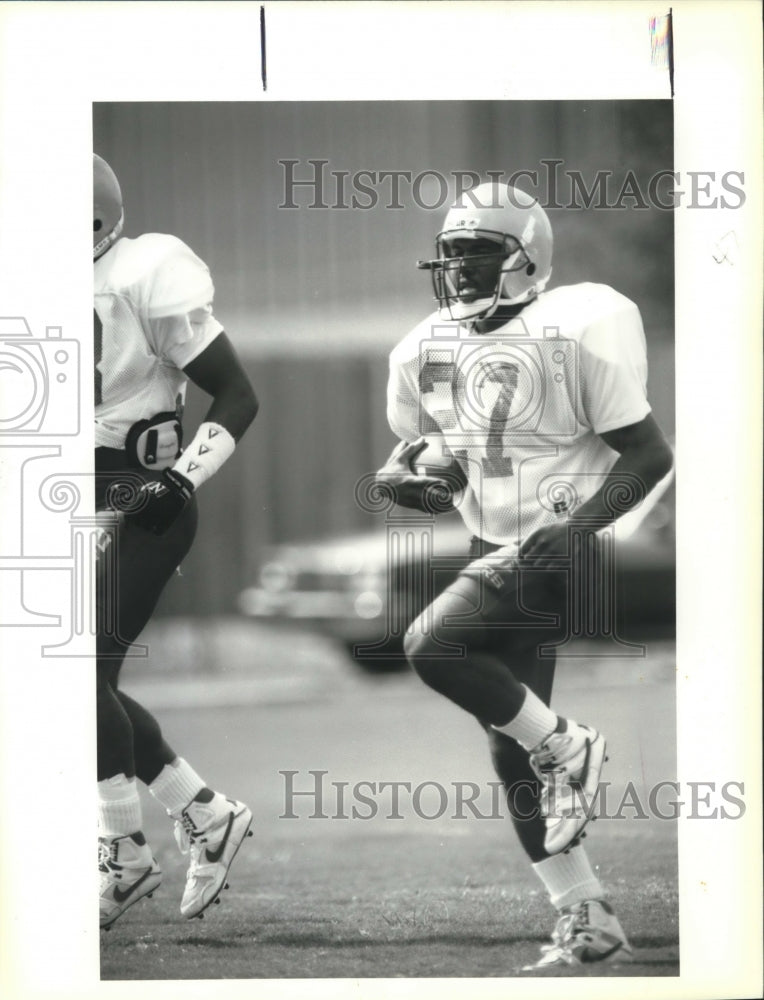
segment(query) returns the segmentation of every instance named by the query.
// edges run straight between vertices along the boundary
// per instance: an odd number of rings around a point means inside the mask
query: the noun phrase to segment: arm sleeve
[[[598,434],[640,422],[651,410],[646,396],[647,381],[647,362],[645,338],[640,313],[635,304],[625,299],[619,308],[595,320],[585,330],[580,343],[581,383],[583,408],[590,426]]]

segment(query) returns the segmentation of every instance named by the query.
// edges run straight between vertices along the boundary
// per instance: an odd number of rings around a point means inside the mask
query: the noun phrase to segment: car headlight
[[[264,564],[261,569],[259,578],[262,589],[273,593],[282,592],[288,589],[292,586],[294,575],[290,567],[278,562],[272,562]]]
[[[345,549],[339,552],[334,556],[333,563],[333,570],[338,573],[344,576],[355,576],[362,572],[363,566],[363,558],[361,554],[352,550]]]
[[[353,604],[356,615],[363,619],[371,619],[379,617],[383,611],[384,605],[382,597],[375,591],[367,591],[360,592],[356,597]]]

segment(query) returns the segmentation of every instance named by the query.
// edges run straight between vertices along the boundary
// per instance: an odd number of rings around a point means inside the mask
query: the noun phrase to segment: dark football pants
[[[510,564],[488,580],[469,565],[414,624],[406,640],[406,652],[412,666],[424,682],[476,716],[488,735],[493,765],[506,790],[509,813],[523,847],[533,863],[548,856],[543,847],[545,827],[539,816],[539,782],[531,767],[528,752],[513,739],[491,728],[491,723],[501,725],[516,714],[524,698],[523,683],[547,704],[551,703],[555,658],[538,656],[539,646],[558,642],[565,636],[565,583],[558,571],[516,571]],[[473,560],[500,547],[474,538],[470,554]]]
[[[164,740],[159,724],[147,710],[118,689],[119,675],[128,648],[138,637],[150,619],[165,586],[191,547],[197,528],[197,503],[194,497],[165,535],[157,536],[123,520],[112,531],[111,537],[100,553],[96,563],[97,609],[97,744],[99,781],[120,773],[137,777],[147,785],[156,778],[164,766],[178,755]],[[99,510],[108,509],[107,492],[121,477],[114,467],[124,463],[124,453],[100,448],[96,450],[96,505]],[[159,478],[141,469],[143,479]],[[125,473],[135,478],[135,470]]]

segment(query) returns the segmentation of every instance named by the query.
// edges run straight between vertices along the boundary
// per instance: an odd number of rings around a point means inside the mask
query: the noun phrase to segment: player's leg
[[[562,852],[552,855],[545,850],[546,822],[544,818],[539,777],[531,763],[529,752],[511,737],[484,723],[488,736],[494,767],[506,790],[508,810],[515,830],[522,845],[559,916],[550,945],[543,946],[541,959],[531,968],[542,969],[601,961],[618,961],[631,958],[631,949],[625,934],[605,897],[606,893],[579,838]],[[520,653],[515,647],[509,651],[509,661],[516,679],[533,691],[547,706],[551,704],[555,662],[552,657],[538,658],[538,644],[551,642],[549,634],[541,633],[530,648]],[[506,652],[499,636],[496,646],[496,654],[504,660]]]
[[[546,822],[543,816],[539,777],[531,765],[529,753],[517,741],[485,724],[495,769],[506,790],[508,810],[517,835],[558,916],[551,944],[543,947],[541,960],[532,968],[541,969],[600,961],[613,961],[631,957],[631,950],[624,932],[605,898],[605,891],[579,838],[563,851],[551,856],[545,849]],[[521,671],[515,662],[518,678],[545,701],[549,702],[554,667],[552,663],[529,662],[527,671]]]
[[[625,935],[605,898],[605,891],[591,864],[587,854],[579,840],[560,853],[549,855],[544,848],[546,826],[540,811],[539,781],[530,764],[529,755],[516,741],[488,727],[495,770],[506,787],[508,809],[516,832],[536,874],[545,888],[551,903],[559,914],[551,945],[543,947],[541,960],[533,968],[543,968],[628,957],[632,952]]]
[[[146,766],[141,754],[143,727],[135,726],[118,688],[119,673],[127,650],[147,621],[172,570],[171,565],[162,573],[146,572],[146,553],[150,551],[147,536],[112,517],[107,526],[96,564],[98,633],[97,644],[97,726],[99,817],[100,924],[106,930],[131,906],[145,896],[150,896],[161,880],[161,872],[143,835],[141,809],[136,780],[136,757]],[[152,734],[162,743],[159,727],[154,723]],[[174,753],[167,747],[164,755],[172,760]]]
[[[249,831],[252,815],[247,806],[211,789],[188,762],[177,754],[164,738],[158,722],[147,709],[125,693],[117,690],[116,696],[131,725],[135,773],[176,822],[176,838],[182,851],[190,854],[189,870],[180,912],[187,917],[198,916],[218,896],[236,852]],[[122,526],[117,570],[118,590],[118,633],[111,638],[111,653],[118,665],[113,674],[115,689],[122,658],[128,644],[136,639],[151,617],[164,587],[191,547],[197,524],[196,505],[193,501],[165,535],[157,537],[129,524]]]
[[[166,534],[158,537],[128,523],[118,523],[111,552],[107,549],[98,561],[104,580],[99,592],[99,688],[106,688],[104,699],[106,711],[99,715],[99,762],[99,776],[117,774],[125,755],[116,760],[114,731],[111,727],[116,708],[129,727],[130,739],[130,776],[135,776],[148,785],[158,776],[163,767],[178,758],[176,752],[164,739],[159,723],[149,711],[118,689],[119,675],[129,646],[137,639],[152,616],[164,588],[192,545],[197,523],[197,509],[194,501]],[[119,744],[125,743],[121,729]]]
[[[529,752],[515,739],[499,731],[484,720],[480,720],[487,734],[493,767],[504,786],[508,812],[521,845],[533,864],[550,857],[544,847],[546,832],[546,822],[542,812],[541,783],[531,764]],[[534,647],[520,653],[515,650],[512,660],[515,679],[526,686],[546,704],[550,705],[555,664],[553,659],[539,661]],[[497,644],[496,656],[502,657],[501,645]]]
[[[404,645],[409,662],[425,683],[476,716],[494,725],[504,725],[516,716],[526,702],[536,707],[541,719],[541,739],[555,728],[557,720],[539,698],[528,699],[528,687],[516,678],[518,671],[524,670],[543,633],[542,625],[559,619],[559,599],[539,573],[526,573],[522,582],[513,556],[504,556],[501,549],[492,564],[483,559],[472,562],[408,628]],[[547,625],[546,636],[553,639],[552,625]]]
[[[165,741],[158,723],[146,709],[122,691],[117,694],[130,719],[136,736],[135,743],[136,774],[175,822],[176,839],[182,852],[190,854],[188,875],[180,912],[188,918],[198,916],[219,895],[232,862],[251,825],[253,815],[247,806],[213,790],[184,758],[178,756]]]
[[[177,756],[164,741],[157,721],[133,700],[124,698],[118,688],[120,671],[127,651],[149,621],[165,585],[190,548],[196,529],[196,506],[192,503],[168,534],[159,538],[114,517],[106,524],[103,544],[99,550],[96,566],[98,634],[97,643],[97,685],[98,763],[99,781],[121,774],[145,780],[147,772],[159,773],[163,765]]]
[[[581,807],[576,815],[566,814],[558,785],[580,780],[590,793],[598,781],[602,755],[593,769],[586,767],[592,744],[600,735],[567,719],[560,718],[549,708],[555,661],[538,659],[538,644],[555,640],[555,630],[501,628],[496,626],[531,610],[552,613],[559,608],[559,589],[545,590],[539,573],[522,592],[518,577],[503,573],[500,590],[483,596],[479,581],[462,575],[408,632],[407,649],[412,666],[428,684],[477,716],[488,731],[494,765],[507,791],[508,810],[519,839],[559,916],[552,938],[535,969],[627,958],[631,952],[625,934],[604,897],[604,891],[579,840],[590,812]],[[562,760],[556,762],[553,780],[537,761],[553,761],[555,751]],[[551,782],[557,792],[556,813],[549,813],[548,795]],[[451,656],[444,644],[462,643],[464,655]],[[554,854],[549,848],[550,830],[556,837]],[[585,771],[577,765],[583,754]]]
[[[115,690],[115,673],[111,664],[99,663],[97,671],[97,765],[99,816],[100,926],[106,930],[131,906],[145,896],[150,896],[161,882],[161,872],[143,835],[141,809],[135,775],[132,724]]]
[[[592,815],[586,804],[593,802],[604,758],[605,741],[597,731],[555,714],[547,703],[551,689],[551,677],[541,698],[521,677],[535,675],[531,669],[539,642],[552,640],[559,629],[565,596],[556,573],[520,571],[513,551],[506,548],[471,563],[410,627],[404,644],[411,666],[427,684],[530,752],[530,762],[541,781],[546,830],[544,848],[549,855],[564,850],[580,833]],[[557,624],[542,628],[544,620]]]

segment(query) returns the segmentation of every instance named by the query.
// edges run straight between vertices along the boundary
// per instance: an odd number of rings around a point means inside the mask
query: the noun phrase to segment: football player
[[[190,764],[168,745],[154,716],[119,688],[119,674],[127,650],[148,622],[165,585],[191,547],[197,524],[196,492],[229,457],[258,410],[254,392],[228,338],[212,312],[213,286],[207,266],[181,241],[170,235],[146,234],[133,239],[122,236],[124,214],[119,183],[108,163],[94,154],[94,205],[93,209],[96,504],[104,529],[97,560],[97,729],[99,816],[100,925],[105,929],[138,900],[153,893],[162,875],[144,836],[136,779],[142,781],[175,822],[176,841],[190,861],[180,908],[186,918],[200,917],[224,886],[229,867],[252,823],[248,806],[211,789]],[[188,378],[213,398],[207,414],[186,448],[181,448],[183,403]]]
[[[628,958],[632,950],[581,844],[605,756],[605,738],[594,728],[557,714],[550,706],[554,668],[553,640],[564,636],[569,566],[587,557],[597,530],[636,505],[672,468],[672,453],[651,412],[646,395],[647,364],[645,340],[638,306],[608,286],[586,283],[545,291],[552,268],[552,229],[538,201],[513,187],[489,182],[470,191],[448,214],[436,242],[437,258],[418,262],[431,273],[439,310],[410,332],[390,355],[388,422],[401,442],[377,477],[402,505],[435,511],[449,506],[433,495],[438,479],[415,474],[412,463],[425,445],[423,435],[441,435],[467,483],[453,499],[473,536],[469,564],[408,629],[404,645],[409,662],[425,683],[477,717],[488,733],[494,764],[506,790],[510,815],[522,845],[560,917],[535,969]],[[587,597],[579,587],[569,605]]]

